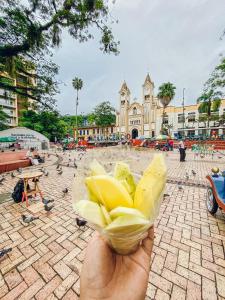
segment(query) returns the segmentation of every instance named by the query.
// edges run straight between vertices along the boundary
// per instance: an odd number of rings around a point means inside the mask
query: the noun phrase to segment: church
[[[119,92],[119,110],[116,117],[116,132],[117,132],[129,138],[136,139],[134,138],[142,136],[149,137],[154,137],[156,133],[156,126],[157,108],[159,105],[157,97],[154,96],[154,84],[150,77],[148,73],[142,87],[142,98],[138,102],[135,98],[132,103],[130,99],[131,93],[125,81],[124,82]]]

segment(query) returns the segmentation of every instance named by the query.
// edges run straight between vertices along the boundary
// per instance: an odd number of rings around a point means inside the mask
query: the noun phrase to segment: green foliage
[[[75,90],[76,88],[77,92],[82,89],[83,85],[83,83],[82,79],[81,79],[77,77],[76,77],[72,80],[72,84]]]
[[[0,87],[31,98],[50,109],[55,105],[55,95],[58,91],[58,83],[55,77],[58,72],[58,67],[51,61],[52,49],[60,46],[65,30],[76,40],[80,42],[85,42],[93,38],[92,32],[95,25],[101,34],[100,41],[100,49],[105,53],[111,53],[118,54],[118,43],[114,39],[109,24],[114,22],[110,15],[109,8],[106,1],[100,0],[53,0],[49,1],[33,0],[22,1],[18,0],[2,0],[0,4],[0,71],[7,72],[14,78],[20,73],[29,76],[36,81],[36,86],[30,83],[26,86],[15,86],[11,83],[6,83],[4,73],[1,73],[0,80]]]
[[[2,107],[0,107],[0,130],[3,130],[8,128],[8,126],[6,124],[9,117],[8,114],[3,111]]]
[[[116,118],[115,114],[115,110],[111,105],[109,101],[106,101],[96,106],[93,112],[96,125],[101,126],[108,126],[112,124],[115,124]]]
[[[172,83],[168,82],[169,83],[164,83],[159,87],[159,91],[157,96],[160,100],[162,103],[162,104],[164,107],[167,106],[174,97],[175,95],[175,90],[176,88]]]
[[[21,126],[29,128],[37,131],[43,134],[48,137],[51,141],[55,141],[55,137],[60,140],[64,138],[67,132],[67,124],[64,120],[60,118],[59,114],[56,112],[43,111],[38,113],[34,111],[31,110],[27,110],[22,112],[22,116],[19,121],[19,126]]]

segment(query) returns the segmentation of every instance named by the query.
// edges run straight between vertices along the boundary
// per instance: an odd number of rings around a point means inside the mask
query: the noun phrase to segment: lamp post
[[[184,109],[185,111],[184,104],[184,100],[185,88],[183,88],[183,99],[182,103],[183,111],[183,138],[185,135],[184,130],[185,122],[185,118]]]

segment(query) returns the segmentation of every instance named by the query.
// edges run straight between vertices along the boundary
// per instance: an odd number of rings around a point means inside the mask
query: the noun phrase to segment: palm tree
[[[162,122],[161,129],[161,133],[163,133],[164,118],[165,114],[165,109],[171,101],[175,95],[175,91],[176,87],[171,83],[170,82],[166,83],[163,83],[159,88],[159,90],[158,95],[157,95],[160,100],[163,107]]]
[[[221,97],[220,99],[221,93],[219,92],[215,92],[215,91],[211,89],[211,90],[203,92],[203,94],[197,99],[197,103],[199,103],[199,105],[198,109],[199,113],[203,113],[206,114],[207,118],[207,125],[209,132],[208,134],[210,135],[210,130],[209,123],[211,118],[212,112],[217,112],[221,104]]]
[[[76,106],[76,139],[78,139],[78,120],[77,116],[78,102],[78,91],[82,89],[83,85],[83,83],[82,79],[81,79],[77,77],[75,77],[72,81],[73,88],[77,91]]]

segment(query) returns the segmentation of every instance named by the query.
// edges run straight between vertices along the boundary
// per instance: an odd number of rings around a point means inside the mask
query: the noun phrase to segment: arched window
[[[136,115],[137,113],[137,108],[135,106],[133,109],[133,115]]]

